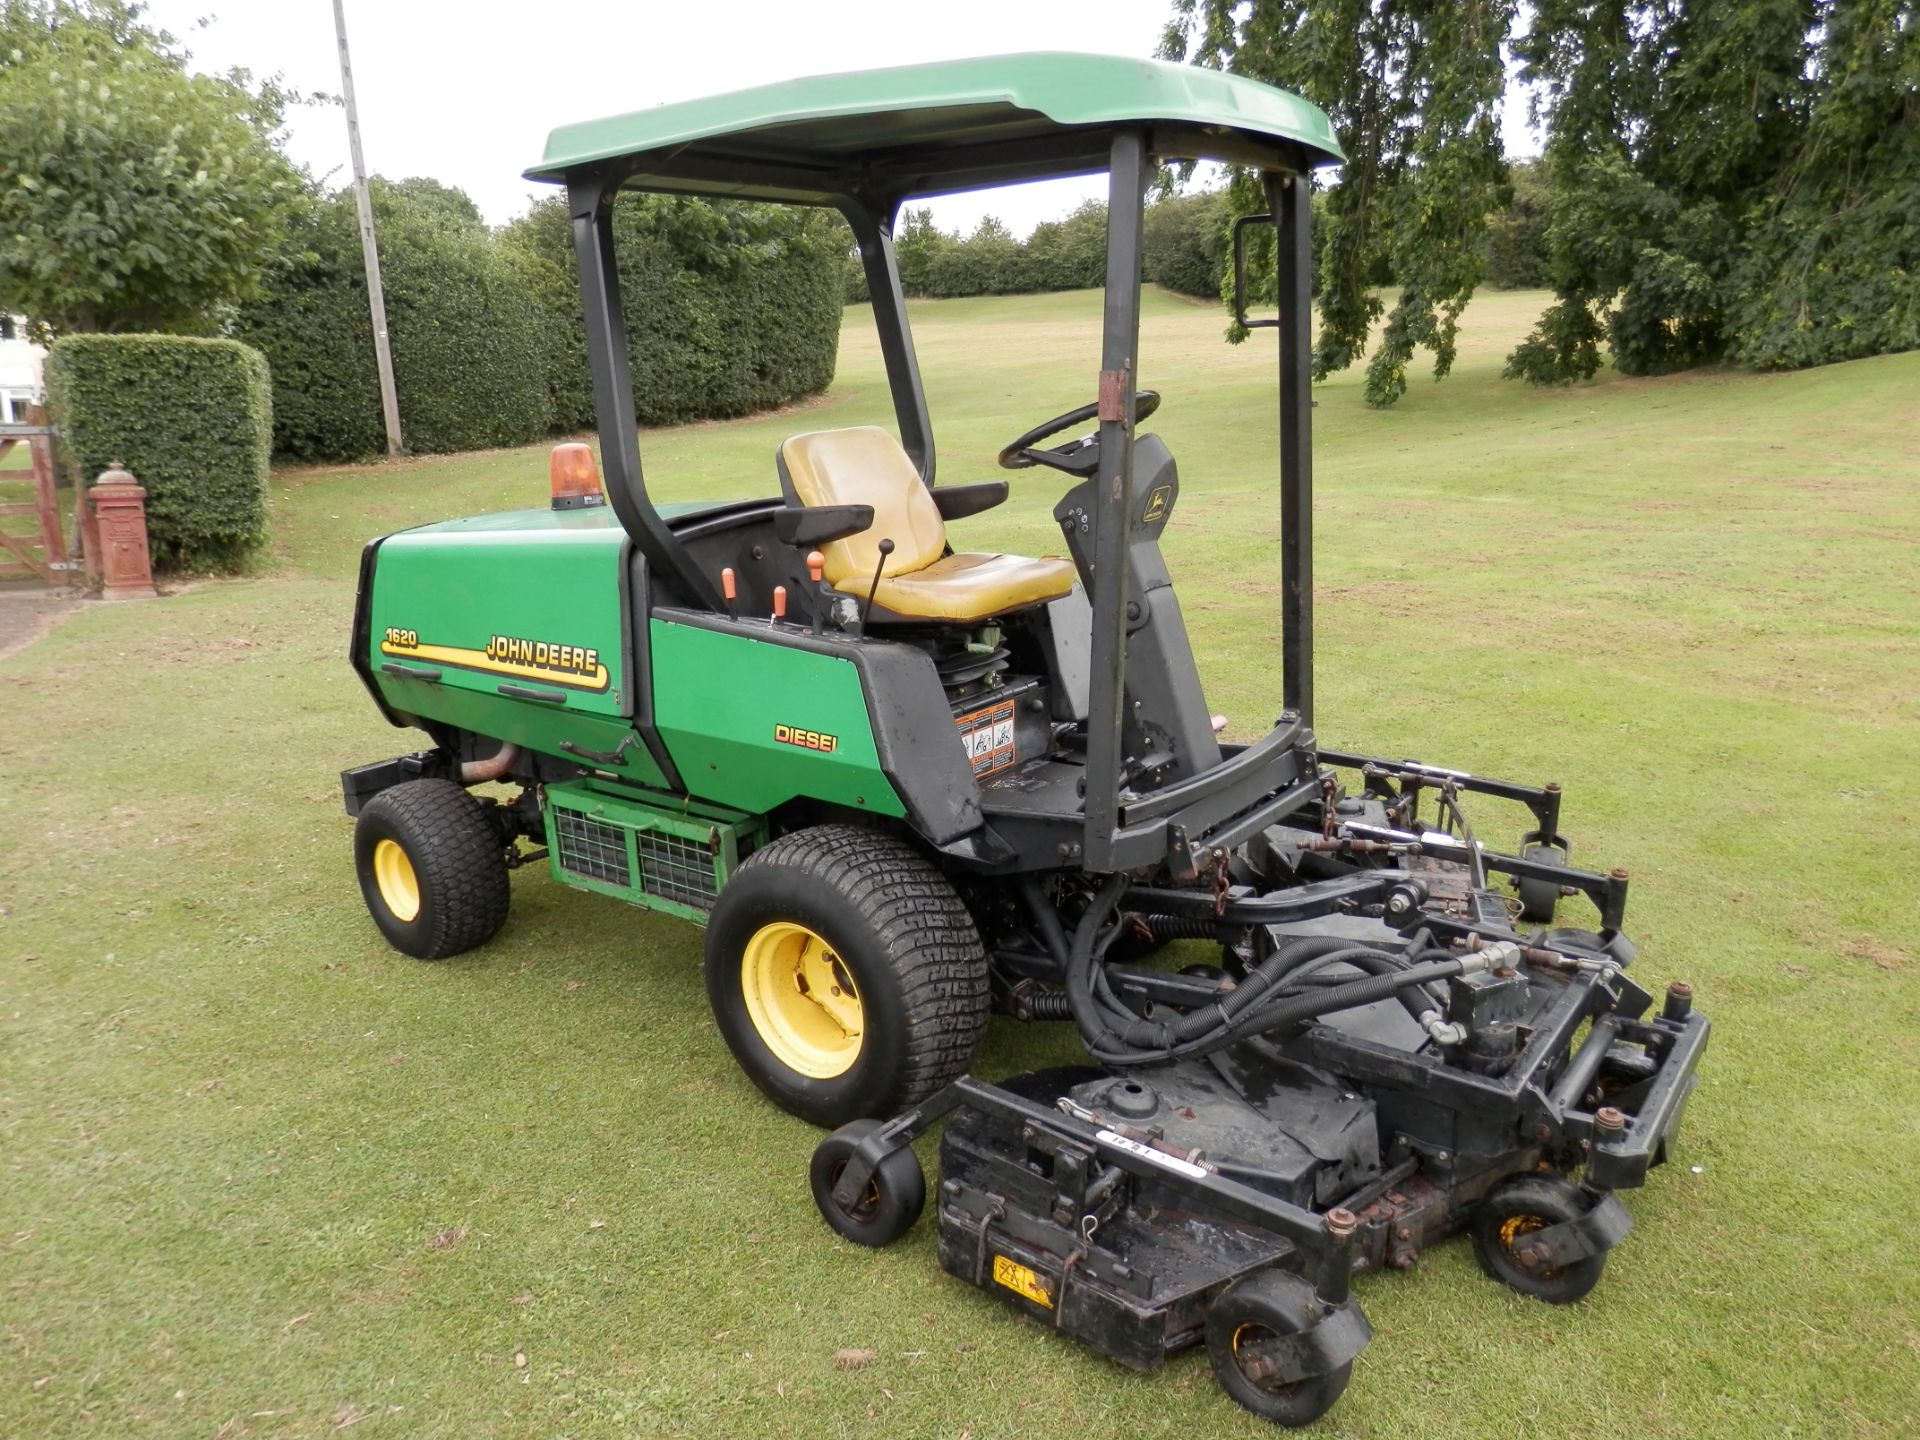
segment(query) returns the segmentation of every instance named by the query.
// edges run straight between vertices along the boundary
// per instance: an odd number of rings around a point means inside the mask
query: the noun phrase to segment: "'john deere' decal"
[[[492,635],[484,650],[421,643],[416,631],[388,627],[380,647],[382,654],[516,678],[537,680],[595,692],[607,690],[610,676],[595,648],[514,636]]]

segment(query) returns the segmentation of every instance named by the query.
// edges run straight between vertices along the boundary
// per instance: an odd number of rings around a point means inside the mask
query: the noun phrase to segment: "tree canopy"
[[[170,36],[144,24],[140,7],[115,0],[0,0],[0,311],[27,314],[37,333],[84,331],[210,332],[229,303],[257,292],[263,266],[279,249],[302,178],[272,143],[288,96],[271,83],[256,85],[244,71],[220,77],[188,74],[185,55]]]
[[[1717,3],[1658,4],[1635,0],[1539,0],[1530,32],[1515,42],[1525,77],[1537,85],[1536,115],[1547,130],[1548,238],[1557,302],[1508,364],[1510,373],[1539,383],[1584,378],[1598,369],[1603,338],[1621,371],[1649,375],[1728,358],[1767,368],[1821,363],[1920,345],[1920,14],[1916,0],[1721,0]]]
[[[1431,350],[1437,377],[1452,364],[1457,318],[1494,253],[1502,278],[1516,275],[1512,242],[1544,232],[1545,268],[1557,300],[1510,359],[1507,373],[1542,384],[1592,376],[1607,351],[1622,372],[1648,374],[1729,359],[1760,367],[1807,365],[1920,345],[1920,4],[1914,0],[1469,0],[1175,0],[1163,52],[1296,89],[1328,110],[1351,158],[1317,209],[1320,324],[1313,365],[1317,378],[1355,363],[1372,343],[1365,394],[1377,406],[1398,398],[1415,348]],[[1509,55],[1529,87],[1546,146],[1539,173],[1509,190],[1497,129]],[[1241,176],[1229,192],[1240,213],[1265,207],[1253,184]],[[1489,215],[1511,197],[1508,219],[1489,235]]]
[[[1202,0],[1176,0],[1162,54],[1243,74],[1301,93],[1328,111],[1350,159],[1317,213],[1321,326],[1312,363],[1316,379],[1351,365],[1365,353],[1373,324],[1385,313],[1386,326],[1367,368],[1366,395],[1370,404],[1391,405],[1406,389],[1406,372],[1417,346],[1431,350],[1436,378],[1446,375],[1455,356],[1458,317],[1483,277],[1485,217],[1496,205],[1503,172],[1497,120],[1505,83],[1501,45],[1513,20],[1510,0]],[[1240,214],[1263,209],[1266,203],[1251,179],[1241,175],[1229,190]],[[1392,306],[1374,292],[1382,268],[1394,276]]]

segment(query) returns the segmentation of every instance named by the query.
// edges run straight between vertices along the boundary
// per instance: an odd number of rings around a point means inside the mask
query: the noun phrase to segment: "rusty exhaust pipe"
[[[459,769],[459,780],[462,785],[472,785],[500,780],[506,775],[519,755],[520,746],[504,741],[498,752],[488,759],[463,762]]]

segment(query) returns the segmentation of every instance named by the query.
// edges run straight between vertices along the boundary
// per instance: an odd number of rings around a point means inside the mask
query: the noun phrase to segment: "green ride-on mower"
[[[1370,1332],[1349,1289],[1355,1271],[1412,1265],[1426,1246],[1465,1229],[1486,1272],[1524,1294],[1566,1303],[1588,1292],[1629,1221],[1617,1194],[1665,1159],[1709,1031],[1684,984],[1655,999],[1629,976],[1625,874],[1572,867],[1557,790],[1322,747],[1312,727],[1309,172],[1342,156],[1325,114],[1295,96],[1240,77],[1157,62],[1028,54],[794,81],[559,129],[530,177],[567,187],[606,482],[585,445],[555,451],[550,507],[436,523],[374,540],[364,552],[350,657],[379,709],[432,746],[343,774],[360,882],[375,923],[398,950],[436,960],[486,942],[504,923],[511,869],[542,859],[556,881],[705,924],[706,981],[719,1030],[747,1075],[778,1105],[832,1131],[811,1160],[812,1195],[840,1235],[882,1246],[916,1222],[927,1191],[910,1141],[944,1118],[936,1210],[940,1263],[1031,1317],[1142,1369],[1199,1342],[1234,1399],[1283,1424],[1307,1423],[1336,1401]],[[793,434],[730,503],[660,504],[643,481],[611,210],[620,189],[832,207],[852,226],[871,294],[896,425]],[[1176,459],[1143,425],[1161,403],[1138,351],[1144,195],[1158,165],[1196,158],[1239,166],[1263,181],[1271,209],[1236,226],[1235,271],[1257,226],[1276,241],[1277,316],[1278,394],[1282,704],[1274,726],[1251,744],[1227,743],[1208,707],[1159,540],[1179,510]],[[1054,472],[1064,556],[1032,558],[964,548],[968,520],[1007,497],[1006,480],[942,484],[890,231],[909,197],[1104,171],[1110,192],[1101,356],[1089,404],[1020,433],[997,457],[1009,472]],[[967,1074],[992,1013],[1077,1026],[1090,1063],[988,1083]],[[1524,807],[1528,829],[1512,855],[1484,846],[1469,815],[1491,799]],[[1175,970],[1157,946],[1207,941],[1210,963]],[[1553,920],[1567,896],[1593,907],[1583,926]]]

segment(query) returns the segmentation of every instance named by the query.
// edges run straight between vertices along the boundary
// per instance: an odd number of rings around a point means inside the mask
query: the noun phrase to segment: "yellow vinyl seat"
[[[900,617],[966,623],[987,619],[1066,596],[1077,579],[1072,561],[1057,557],[1033,558],[991,553],[948,553],[944,523],[933,498],[897,438],[878,426],[803,433],[787,439],[779,450],[782,474],[792,497],[805,507],[868,505],[875,511],[872,526],[859,534],[822,545],[825,579],[839,592],[864,598],[880,560],[879,541],[889,538],[895,543],[874,593],[875,604]]]

